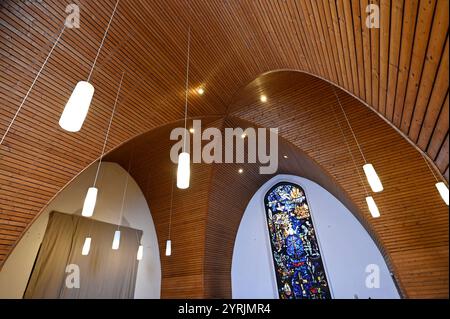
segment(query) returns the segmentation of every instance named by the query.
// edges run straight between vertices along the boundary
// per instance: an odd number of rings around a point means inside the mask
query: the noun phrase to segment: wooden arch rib
[[[238,94],[229,116],[224,119],[211,118],[203,124],[216,127],[280,127],[279,173],[288,173],[304,176],[322,185],[350,209],[371,234],[388,262],[405,296],[410,297],[448,297],[448,210],[433,187],[433,177],[419,153],[385,122],[359,102],[342,91],[338,93],[367,157],[376,167],[385,187],[385,192],[373,195],[382,212],[381,219],[372,219],[366,208],[364,186],[368,188],[366,181],[357,177],[363,163],[341,112],[336,112],[339,123],[344,127],[345,139],[349,142],[357,167],[353,163],[342,136],[333,111],[339,109],[331,85],[314,77],[296,72],[280,72],[265,75],[251,83]],[[186,191],[175,190],[172,233],[174,252],[170,258],[161,255],[163,274],[162,297],[231,297],[231,264],[234,241],[243,212],[252,195],[270,176],[260,175],[256,164],[193,164],[192,187]],[[149,203],[157,230],[161,252],[167,237],[170,203],[170,181],[175,168],[169,159],[170,146],[169,133],[173,124],[125,145],[106,158],[126,166],[133,149],[138,150],[133,161],[131,173],[143,190]],[[258,98],[264,92],[271,97],[266,104]],[[244,167],[244,175],[237,172],[239,167]]]
[[[174,183],[176,166],[170,161],[169,154],[173,142],[168,139],[171,129],[184,125],[181,121],[149,132],[121,146],[109,154],[104,160],[120,163],[123,167],[130,167],[130,172],[141,188],[149,204],[156,229],[161,252],[163,253],[168,235],[171,205],[173,209],[172,213],[171,238],[174,250],[170,257],[161,254],[162,272],[162,298],[231,298],[231,263],[235,237],[244,211],[250,199],[261,185],[276,174],[293,174],[305,177],[324,187],[346,205],[367,230],[379,247],[387,262],[392,267],[389,258],[372,226],[358,206],[354,204],[346,190],[342,189],[335,179],[316,162],[294,145],[281,138],[279,142],[279,168],[275,174],[261,176],[258,164],[191,164],[191,185],[189,189],[180,191],[175,186],[173,201],[171,197],[171,190]],[[223,131],[225,127],[239,127],[243,128],[256,127],[252,123],[232,117],[224,119],[208,118],[202,121],[204,127],[216,127]],[[244,168],[244,174],[238,174],[238,168]],[[288,160],[282,156],[287,154]]]
[[[20,237],[49,200],[76,175],[99,156],[103,138],[121,72],[126,70],[118,114],[113,125],[108,151],[133,137],[182,117],[187,25],[192,25],[193,33],[190,116],[224,115],[239,90],[262,73],[280,69],[292,69],[304,71],[332,82],[363,100],[399,129],[434,161],[440,172],[448,179],[448,0],[359,0],[218,1],[190,0],[190,11],[182,0],[152,1],[122,0],[95,70],[92,82],[97,87],[91,110],[82,131],[77,134],[67,134],[58,127],[58,118],[76,82],[86,78],[115,2],[80,1],[81,25],[79,29],[67,29],[42,74],[0,151],[0,265],[4,261]],[[48,0],[29,2],[7,0],[0,3],[2,27],[0,31],[1,86],[0,135],[4,132],[50,48],[66,17],[65,8],[70,1]],[[364,27],[366,5],[370,2],[381,6],[381,29],[368,29]],[[206,94],[200,98],[194,92],[194,87],[205,86]],[[422,172],[417,175],[406,174],[408,179],[419,181],[428,173]]]

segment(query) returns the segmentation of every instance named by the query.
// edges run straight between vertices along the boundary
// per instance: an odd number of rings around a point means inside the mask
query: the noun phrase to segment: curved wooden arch
[[[433,187],[433,178],[420,154],[393,129],[362,104],[339,90],[338,94],[367,156],[376,167],[384,183],[385,191],[374,196],[382,212],[381,219],[372,219],[364,202],[365,192],[346,147],[333,147],[346,144],[333,117],[332,108],[339,109],[330,85],[314,77],[296,72],[281,72],[266,75],[256,80],[258,84],[265,83],[272,89],[268,103],[261,103],[259,99],[261,92],[251,84],[245,88],[244,100],[237,99],[229,117],[208,123],[216,127],[271,127],[273,123],[280,125],[280,166],[278,172],[303,176],[318,183],[344,203],[357,217],[374,239],[399,283],[403,295],[409,297],[446,297],[448,285],[448,230],[447,226],[448,210]],[[258,166],[254,164],[194,164],[193,169],[192,188],[185,192],[175,191],[174,222],[173,228],[180,237],[172,238],[175,247],[184,247],[180,254],[174,253],[171,258],[161,257],[163,265],[163,297],[231,297],[230,271],[234,241],[242,215],[249,200],[260,186],[272,176],[259,175]],[[127,145],[120,151],[114,151],[107,159],[127,165],[131,147],[141,149],[140,162],[133,166],[132,174],[144,190],[157,225],[160,244],[162,250],[167,234],[168,224],[170,178],[175,168],[168,159],[170,125],[164,131],[133,146]],[[360,170],[363,163],[348,129],[344,133]],[[420,183],[421,201],[417,204],[416,187]],[[345,125],[344,115],[337,113],[340,124]],[[239,167],[244,168],[244,175],[236,173]],[[385,149],[380,153],[380,144]],[[156,150],[147,151],[156,146]]]
[[[381,6],[381,29],[364,29],[365,6],[370,0],[350,1],[339,0],[242,1],[212,1],[190,0],[190,11],[182,1],[130,1],[121,1],[91,81],[97,89],[90,112],[81,133],[69,135],[58,127],[58,118],[76,82],[87,76],[115,2],[101,3],[93,1],[80,1],[81,25],[80,29],[67,29],[0,150],[0,265],[4,261],[19,238],[50,199],[75,176],[98,157],[121,72],[126,70],[117,117],[113,124],[108,151],[133,137],[182,117],[187,24],[192,25],[193,31],[190,116],[224,115],[237,92],[260,74],[276,69],[297,69],[316,75],[332,82],[365,101],[405,134],[434,161],[442,174],[448,178],[448,0],[394,0],[370,1]],[[0,135],[4,132],[51,46],[55,34],[59,34],[66,16],[64,2],[53,0],[34,2],[17,2],[9,0],[1,2],[0,17],[4,27],[0,30],[2,71],[0,80],[3,99],[0,110]],[[207,92],[203,97],[194,93],[197,86],[204,86]],[[426,173],[419,173],[415,178],[420,180]]]

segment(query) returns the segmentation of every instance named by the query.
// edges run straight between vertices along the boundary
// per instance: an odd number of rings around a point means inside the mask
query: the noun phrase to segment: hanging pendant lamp
[[[370,213],[373,218],[379,218],[381,215],[379,210],[372,196],[370,196],[367,190],[355,159],[352,151],[349,144],[337,115],[335,108],[333,106],[333,112],[337,123],[344,141],[347,147],[347,149],[351,157],[353,164],[358,176],[364,191],[366,195],[366,202]],[[365,165],[363,169],[370,169],[370,167]],[[338,96],[336,96],[340,104]],[[333,87],[333,91],[336,93]],[[354,135],[355,139],[356,141],[356,137]],[[369,164],[372,168],[373,166]],[[345,116],[345,111],[344,114]],[[358,145],[359,148],[359,144]]]
[[[185,100],[184,132],[184,139],[183,152],[179,154],[178,160],[177,177],[177,187],[181,189],[188,189],[190,182],[190,154],[186,151],[187,125],[188,100],[189,71],[190,57],[191,28],[189,26],[188,33],[187,60],[186,77]]]
[[[84,202],[82,212],[82,216],[89,217],[93,216],[97,198],[98,190],[96,187],[96,183],[97,181],[102,160],[106,147],[111,127],[112,123],[115,113],[117,104],[121,89],[124,73],[122,73],[116,97],[111,116],[106,133],[104,142],[96,173],[94,180],[93,186],[88,189]]]
[[[449,191],[448,187],[444,182],[440,181],[431,166],[426,157],[424,153],[421,153],[422,156],[428,168],[436,181],[435,186],[439,193],[439,194],[446,205],[449,206]]]
[[[350,130],[365,164],[363,168],[365,174],[368,182],[373,192],[377,193],[383,191],[383,186],[379,177],[375,170],[374,166],[372,164],[368,163],[366,159],[359,143],[354,132],[350,122],[344,109],[341,103],[338,95],[334,87],[332,87],[335,96],[342,112],[350,129]]]
[[[165,255],[167,256],[171,256],[172,251],[172,247],[171,243],[172,244],[171,240],[167,240],[166,242],[166,246]]]
[[[82,250],[82,254],[83,256],[87,256],[88,255],[90,251],[91,241],[91,237],[86,237],[84,242]]]
[[[379,192],[383,191],[383,186],[379,177],[374,168],[372,164],[368,163],[366,163],[363,167],[367,180],[373,192]]]
[[[122,220],[125,203],[129,179],[129,178],[131,163],[133,152],[132,152],[129,159],[128,169],[127,171],[124,190],[123,194],[121,207],[118,226],[116,231],[115,232],[112,245],[112,249],[114,250],[118,250],[120,245],[120,241],[121,235],[120,227]]]
[[[120,230],[116,230],[114,236],[112,245],[112,249],[114,250],[118,250],[120,245],[120,238],[121,234]]]
[[[449,190],[447,186],[444,182],[437,182],[435,185],[441,197],[447,206],[449,206]]]
[[[143,245],[139,245],[137,253],[137,259],[138,261],[142,260],[143,256]]]
[[[173,201],[174,187],[174,183],[173,172],[172,170],[171,179],[171,196],[170,203],[169,220],[168,235],[168,239],[166,240],[165,255],[167,256],[171,256],[172,252],[171,230],[172,219],[173,207]]]
[[[367,204],[372,217],[375,218],[376,218],[380,217],[380,213],[378,208],[372,196],[367,196],[366,198],[366,202]]]
[[[75,87],[64,109],[59,121],[60,127],[69,132],[78,132],[81,128],[87,115],[95,90],[93,85],[89,82],[90,80],[100,52],[102,48],[120,0],[118,0],[115,6],[102,40],[90,71],[87,81],[79,81]]]

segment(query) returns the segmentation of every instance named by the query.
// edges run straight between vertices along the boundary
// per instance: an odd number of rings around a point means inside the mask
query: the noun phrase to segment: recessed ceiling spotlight
[[[267,96],[265,95],[261,95],[260,99],[262,103],[263,101],[264,103],[267,102]]]
[[[241,167],[238,171],[239,174],[242,174],[244,171]]]
[[[285,159],[288,159],[288,156],[287,155],[283,155],[284,160]]]
[[[205,91],[203,87],[199,87],[197,90],[197,92],[199,95],[203,95]]]
[[[194,133],[195,132],[194,128],[190,128],[189,131],[190,133]]]
[[[247,135],[245,134],[247,133],[243,133],[241,136],[242,139],[245,139]]]

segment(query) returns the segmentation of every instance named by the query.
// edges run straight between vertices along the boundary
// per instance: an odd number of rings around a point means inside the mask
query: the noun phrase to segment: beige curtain
[[[50,298],[59,299],[99,298],[118,299],[133,298],[134,294],[138,262],[136,256],[142,232],[128,227],[120,227],[121,234],[119,250],[111,249],[113,238],[118,226],[74,215],[69,215],[56,212],[51,212],[45,235],[32,273],[23,298]],[[66,286],[66,278],[74,273],[72,269],[66,273],[67,265],[76,265],[70,267],[79,267],[79,288],[71,288],[70,284]],[[89,234],[92,239],[89,255],[83,256],[81,252],[85,239]]]

